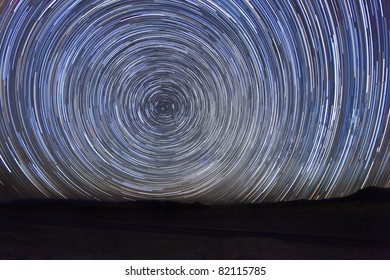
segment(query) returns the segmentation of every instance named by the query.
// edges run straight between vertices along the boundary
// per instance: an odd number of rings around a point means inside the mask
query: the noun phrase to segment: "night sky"
[[[273,1],[253,0],[156,0],[100,1],[78,0],[18,1],[0,0],[0,200],[30,198],[76,199],[117,201],[147,199],[162,199],[189,202],[217,203],[274,201],[304,199],[320,199],[347,195],[369,185],[390,188],[390,163],[389,26],[388,1],[366,0]]]

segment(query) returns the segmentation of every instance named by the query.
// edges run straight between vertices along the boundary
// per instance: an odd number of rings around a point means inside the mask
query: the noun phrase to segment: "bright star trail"
[[[71,0],[29,1],[0,1],[0,167],[1,171],[0,197],[8,178],[14,179],[13,189],[22,198],[36,197],[105,200],[167,199],[176,201],[214,203],[275,201],[302,199],[318,199],[348,195],[368,185],[390,188],[389,117],[389,29],[386,16],[387,1],[328,0],[324,1],[196,0],[176,0],[81,1]]]

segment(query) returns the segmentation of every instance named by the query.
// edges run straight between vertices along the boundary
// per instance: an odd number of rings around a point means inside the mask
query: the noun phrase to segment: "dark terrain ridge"
[[[0,259],[390,259],[390,189],[369,187],[347,197],[316,201],[303,200],[289,202],[211,206],[196,204],[184,204],[166,201],[143,201],[124,203],[113,203],[59,200],[23,200],[0,204]]]

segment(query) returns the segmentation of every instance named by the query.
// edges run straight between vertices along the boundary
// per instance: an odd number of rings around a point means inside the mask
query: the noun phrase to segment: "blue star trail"
[[[188,202],[219,203],[317,199],[344,196],[369,185],[390,188],[389,145],[389,28],[386,16],[386,1],[369,0],[287,1],[235,0],[161,0],[95,1],[83,0],[17,1],[0,1],[0,168],[1,172],[0,197],[7,178],[14,178],[12,188],[22,198],[36,197],[117,201],[123,200],[162,199]]]

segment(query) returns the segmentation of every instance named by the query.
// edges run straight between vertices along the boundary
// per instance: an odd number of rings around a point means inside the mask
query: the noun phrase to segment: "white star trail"
[[[375,0],[264,1],[256,0],[177,0],[79,1],[75,0],[19,1],[0,1],[0,173],[2,183],[7,178],[17,181],[16,190],[22,198],[37,197],[118,201],[124,200],[159,199],[189,202],[226,203],[314,199],[344,196],[370,185],[390,188],[389,143],[389,30],[385,4]]]

